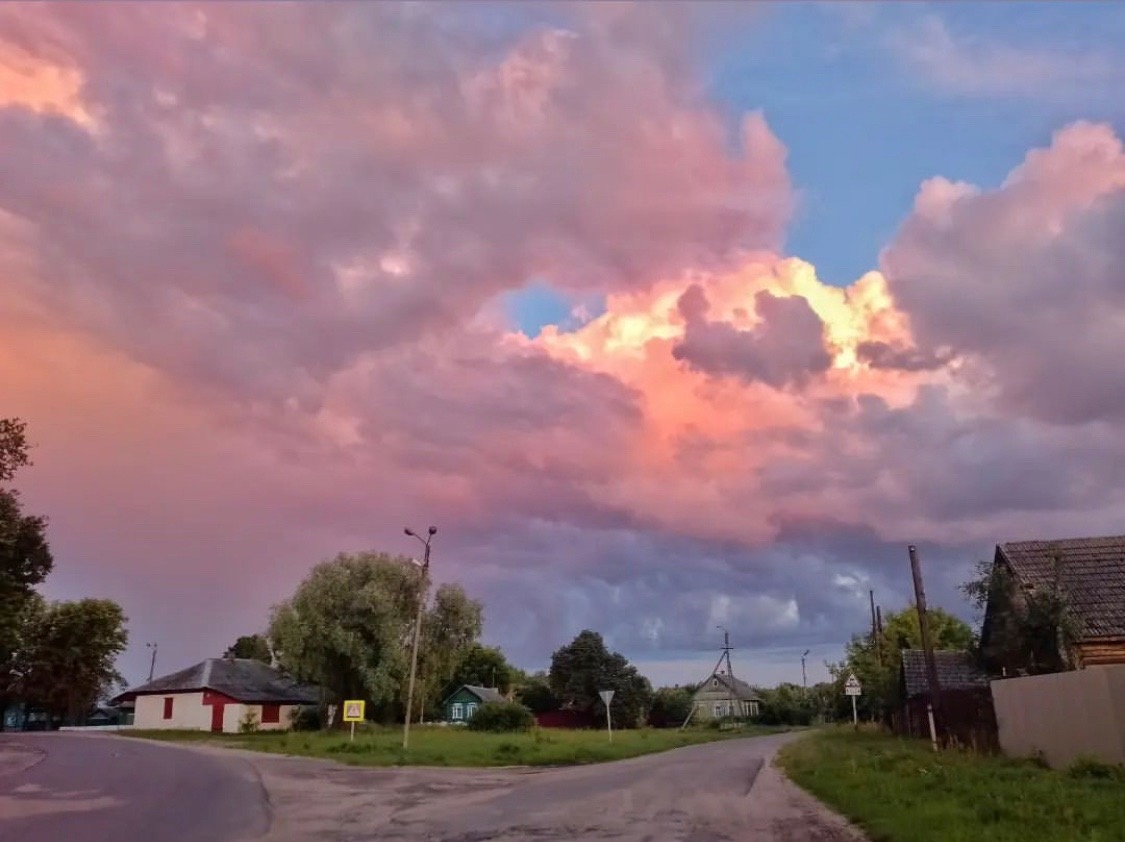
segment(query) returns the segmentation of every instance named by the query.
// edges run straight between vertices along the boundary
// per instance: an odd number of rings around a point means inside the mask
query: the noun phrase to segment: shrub
[[[247,709],[241,718],[239,724],[239,729],[240,733],[256,733],[259,729],[259,720],[257,712],[252,709]]]
[[[1089,756],[1083,756],[1076,759],[1069,767],[1067,771],[1070,777],[1125,782],[1125,765],[1108,763]]]
[[[469,721],[468,725],[469,729],[477,731],[505,732],[528,731],[535,723],[534,715],[529,710],[521,704],[510,702],[489,702],[480,706]]]
[[[313,731],[320,730],[323,726],[322,710],[316,706],[302,706],[293,709],[290,714],[290,727],[296,731]]]

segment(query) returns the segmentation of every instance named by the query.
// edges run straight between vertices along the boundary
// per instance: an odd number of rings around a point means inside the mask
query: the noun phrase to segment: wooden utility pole
[[[919,622],[926,665],[930,698],[933,714],[938,723],[937,728],[941,727],[942,723],[940,699],[940,688],[932,639],[929,631],[926,602],[921,568],[916,547],[910,544],[908,550],[911,566]]]
[[[733,671],[730,656],[731,647],[729,641],[729,632],[723,627],[724,635],[724,644],[723,651],[727,666],[728,704],[728,715],[732,716],[736,716],[735,701],[735,691]]]
[[[877,656],[878,662],[881,666],[883,662],[882,655],[882,650],[877,619],[873,588],[869,593],[871,612],[871,628],[872,644]]]

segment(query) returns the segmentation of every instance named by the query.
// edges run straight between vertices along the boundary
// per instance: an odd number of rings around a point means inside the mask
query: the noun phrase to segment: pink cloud
[[[438,523],[442,542],[440,573],[475,588],[511,647],[539,658],[577,625],[606,617],[620,639],[680,646],[712,627],[716,611],[763,636],[825,632],[855,601],[831,576],[879,578],[886,548],[907,541],[966,544],[1034,533],[1099,531],[1123,511],[1113,472],[1125,456],[1121,422],[1123,150],[1107,126],[1070,125],[992,190],[936,179],[922,185],[913,210],[873,271],[844,288],[823,284],[812,265],[782,251],[793,200],[784,146],[758,112],[731,123],[703,97],[680,32],[678,7],[652,15],[595,5],[509,37],[449,22],[449,7],[314,4],[277,7],[198,5],[0,9],[0,83],[30,67],[30,82],[0,87],[0,372],[6,408],[31,422],[38,465],[24,480],[29,503],[50,514],[59,561],[56,594],[102,589],[125,600],[140,642],[158,632],[182,662],[219,651],[236,634],[254,630],[313,562],[344,548],[414,549],[395,543],[404,524]],[[536,276],[573,295],[606,295],[606,312],[571,331],[548,327],[533,341],[496,321],[497,297]]]

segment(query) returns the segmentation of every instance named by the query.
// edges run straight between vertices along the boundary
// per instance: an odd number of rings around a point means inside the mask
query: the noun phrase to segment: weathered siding
[[[1112,665],[1052,674],[996,680],[991,685],[1001,747],[1006,754],[1016,757],[1030,756],[1041,752],[1051,767],[1064,767],[1083,754],[1112,763],[1125,763],[1125,665]]]
[[[695,718],[715,718],[715,704],[719,704],[725,711],[732,701],[732,696],[729,690],[724,686],[713,687],[709,684],[696,692],[693,698],[696,711]],[[736,698],[733,702],[736,711],[735,715],[742,716],[756,716],[758,712],[758,701],[741,701]]]
[[[1080,642],[1076,647],[1079,661],[1082,666],[1125,664],[1125,637],[1107,637]]]

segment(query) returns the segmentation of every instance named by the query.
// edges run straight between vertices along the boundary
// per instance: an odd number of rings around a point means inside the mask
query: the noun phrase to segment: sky
[[[599,631],[658,685],[702,680],[729,628],[737,674],[757,685],[800,680],[802,651],[813,682],[869,622],[869,590],[886,612],[912,599],[907,545],[918,545],[930,603],[973,619],[957,588],[1000,541],[1121,533],[1125,518],[1125,149],[1125,7],[1118,4],[256,3],[2,4],[0,31],[0,414],[27,420],[36,463],[17,478],[28,509],[48,515],[56,566],[43,589],[50,598],[113,597],[126,608],[132,642],[120,665],[131,684],[147,677],[151,641],[159,644],[158,675],[219,654],[239,635],[258,631],[314,564],[345,551],[416,552],[402,528],[437,526],[432,570],[484,602],[485,639],[531,670],[585,627]]]

